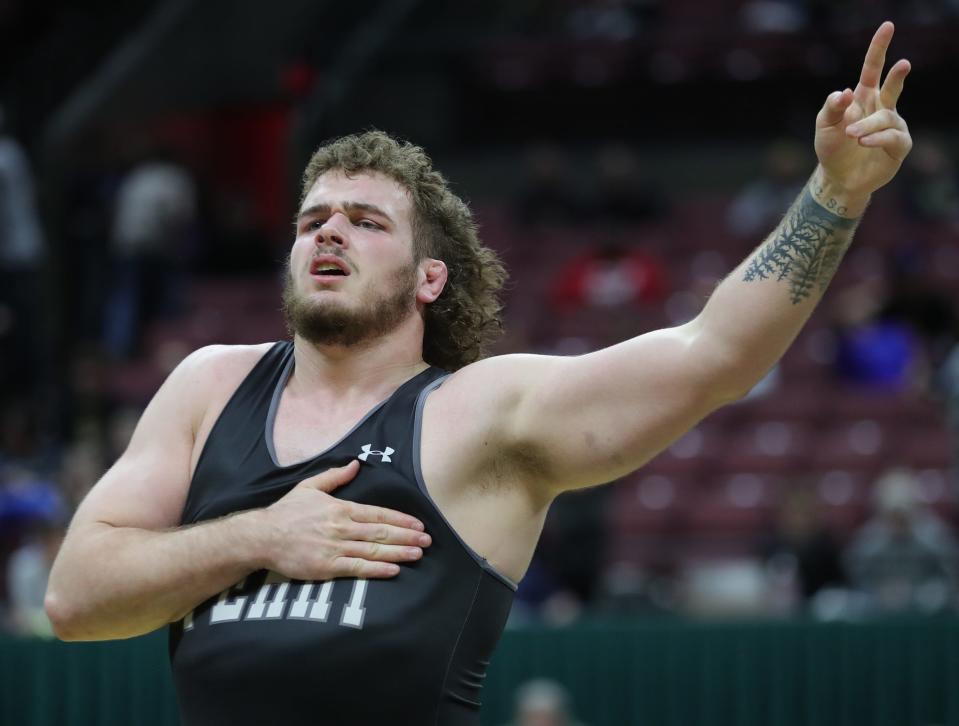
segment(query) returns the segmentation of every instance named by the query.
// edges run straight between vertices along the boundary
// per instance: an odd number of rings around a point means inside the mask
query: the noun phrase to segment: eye
[[[314,219],[306,225],[306,230],[312,231],[316,230],[322,227],[326,220],[320,219]]]
[[[363,218],[356,222],[356,226],[358,226],[367,229],[373,229],[378,230],[382,229],[382,226],[375,222],[367,218]]]

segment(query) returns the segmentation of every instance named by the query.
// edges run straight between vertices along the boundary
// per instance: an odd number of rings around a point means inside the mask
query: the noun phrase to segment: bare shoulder
[[[433,407],[447,416],[455,416],[458,421],[464,417],[484,427],[488,442],[494,441],[502,447],[507,447],[520,442],[516,431],[511,430],[511,425],[515,420],[514,414],[529,394],[541,387],[545,380],[560,381],[564,375],[564,368],[573,359],[568,357],[531,354],[511,354],[487,358],[468,365],[451,375],[437,391]]]
[[[272,344],[255,345],[210,345],[198,349],[184,358],[170,374],[154,398],[153,407],[175,401],[180,415],[189,422],[194,433],[198,431],[212,408],[216,408],[219,401],[226,392],[228,396],[251,370]]]
[[[513,482],[535,476],[537,454],[526,446],[521,446],[511,426],[525,393],[563,358],[528,354],[511,354],[488,358],[466,366],[453,374],[427,399],[424,415],[424,437],[442,439],[442,451],[457,452],[453,458],[459,479],[475,481],[478,473]]]
[[[253,345],[209,345],[198,349],[185,358],[178,367],[185,375],[208,384],[240,375],[245,376],[275,343],[264,343]]]
[[[194,445],[191,460],[191,471],[210,431],[231,397],[242,382],[271,347],[273,342],[254,345],[213,345],[200,348],[185,359],[171,377],[178,374],[182,380],[180,391],[199,405],[193,416]]]
[[[197,349],[183,360],[171,376],[178,376],[182,383],[201,386],[209,390],[209,386],[218,387],[242,380],[270,348],[272,343],[253,345],[210,345]]]
[[[487,358],[468,365],[453,373],[438,390],[436,398],[454,410],[466,407],[472,412],[477,405],[499,407],[510,404],[520,397],[525,389],[561,358],[550,356],[530,354],[511,354]]]
[[[269,345],[257,346],[210,346],[199,349],[185,358],[168,377],[142,414],[127,448],[106,474],[94,485],[75,515],[73,528],[96,523],[156,529],[175,526],[179,523],[198,453],[214,421],[237,385],[268,349]]]

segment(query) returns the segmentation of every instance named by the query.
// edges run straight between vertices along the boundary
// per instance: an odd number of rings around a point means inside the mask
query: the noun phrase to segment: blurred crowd
[[[92,484],[123,450],[157,378],[137,373],[167,371],[194,346],[220,340],[208,320],[226,318],[231,311],[197,307],[211,269],[226,277],[256,270],[272,291],[283,253],[244,211],[243,198],[216,190],[176,155],[155,145],[77,170],[65,183],[64,218],[49,226],[39,213],[30,160],[15,138],[0,134],[0,521],[0,622],[13,633],[50,635],[42,604],[47,574],[72,512]],[[941,613],[957,607],[956,486],[951,461],[938,468],[947,478],[934,503],[927,494],[928,477],[903,454],[900,461],[869,468],[869,505],[839,525],[824,513],[830,498],[797,466],[755,527],[740,531],[734,557],[689,556],[615,546],[619,485],[566,495],[557,501],[514,609],[514,622],[536,619],[567,623],[585,613],[810,615],[827,619],[895,612]],[[804,147],[784,138],[769,145],[753,180],[738,188],[691,194],[666,186],[637,149],[618,141],[593,149],[535,143],[525,150],[522,182],[514,195],[481,201],[480,220],[489,243],[503,253],[515,279],[507,298],[507,335],[500,349],[575,354],[663,325],[680,324],[696,314],[711,289],[778,221],[805,181],[813,162]],[[949,145],[930,136],[919,141],[900,180],[873,204],[881,223],[863,228],[850,259],[812,324],[819,333],[819,374],[834,391],[846,386],[882,400],[929,401],[954,455],[959,434],[959,329],[954,282],[959,276],[959,180]],[[41,293],[53,278],[66,287],[67,307],[51,320]],[[652,3],[581,3],[575,13],[647,12]],[[776,369],[753,394],[756,399],[790,388],[790,372]],[[529,698],[562,702],[561,694],[539,683]],[[53,229],[66,240],[53,260],[49,237]],[[654,511],[658,489],[636,489]],[[805,3],[765,3],[795,10]],[[240,253],[221,255],[235,239]],[[248,277],[231,287],[242,296]],[[136,379],[142,386],[117,386],[118,381]]]

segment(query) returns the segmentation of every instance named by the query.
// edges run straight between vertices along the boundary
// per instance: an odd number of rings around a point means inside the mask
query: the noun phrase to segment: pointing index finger
[[[393,510],[376,506],[356,503],[350,503],[350,517],[354,522],[365,523],[387,524],[408,529],[424,531],[424,526],[419,520],[409,515]]]
[[[866,87],[878,88],[886,56],[886,52],[890,44],[894,31],[894,26],[892,22],[886,20],[877,30],[873,37],[866,54],[860,78],[860,84]]]

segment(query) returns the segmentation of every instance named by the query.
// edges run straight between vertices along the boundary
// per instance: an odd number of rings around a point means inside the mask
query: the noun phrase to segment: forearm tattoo
[[[806,187],[799,199],[791,208],[775,233],[755,254],[746,267],[743,280],[748,282],[773,278],[788,282],[791,302],[797,304],[809,298],[816,289],[823,291],[827,287],[852,239],[852,233],[859,220],[842,217],[818,203]],[[830,199],[831,207],[837,207],[835,200]]]

